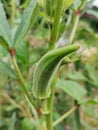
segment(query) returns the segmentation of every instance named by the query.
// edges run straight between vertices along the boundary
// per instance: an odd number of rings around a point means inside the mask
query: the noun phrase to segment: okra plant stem
[[[53,130],[53,124],[52,126],[53,122],[52,119],[53,105],[54,98],[55,86],[58,78],[57,75],[56,75],[51,87],[51,95],[47,101],[48,103],[48,108],[50,112],[49,114],[46,114],[46,120],[47,130]]]
[[[56,9],[54,21],[52,30],[49,41],[49,47],[50,49],[54,49],[55,47],[56,42],[58,37],[59,27],[60,20],[62,11],[63,4],[64,0],[58,0],[57,4],[57,8]]]
[[[55,45],[58,37],[59,27],[60,18],[61,18],[63,4],[64,0],[58,0],[56,10],[54,21],[52,30],[49,41],[49,48],[50,50],[55,48]],[[50,114],[45,115],[46,119],[46,124],[47,130],[53,130],[52,119],[52,114],[53,106],[54,96],[55,86],[57,79],[57,75],[56,75],[53,83],[51,87],[51,94],[49,98],[50,99],[47,99],[48,104],[48,108],[50,112],[48,113]]]

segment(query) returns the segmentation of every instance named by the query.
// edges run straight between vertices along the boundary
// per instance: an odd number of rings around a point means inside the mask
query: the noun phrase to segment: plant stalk
[[[61,122],[72,113],[76,110],[77,106],[74,106],[73,108],[66,113],[53,123],[53,126],[55,126]]]
[[[50,50],[55,48],[55,46],[58,36],[59,28],[59,24],[62,11],[63,3],[64,0],[58,0],[56,10],[54,21],[52,30],[49,41],[49,48]],[[57,75],[56,75],[52,84],[51,89],[51,94],[49,98],[47,100],[48,107],[47,105],[49,112],[49,113],[45,115],[46,120],[46,124],[47,130],[53,130],[53,126],[52,123],[53,125],[52,121],[53,123],[52,118],[53,105],[54,97],[55,85],[58,78],[57,79]]]
[[[40,126],[39,124],[38,115],[36,110],[36,106],[28,90],[25,82],[19,68],[17,64],[15,56],[13,56],[15,55],[11,56],[12,62],[15,69],[17,75],[19,79],[23,89],[27,97],[30,102],[32,107],[32,111],[35,119],[36,121],[36,130],[39,130]]]
[[[16,4],[15,0],[12,0],[11,5],[12,3],[12,12],[11,21],[12,26],[13,25],[16,13]]]
[[[64,0],[58,0],[56,9],[54,21],[52,30],[49,41],[49,48],[50,50],[55,48],[55,46],[58,36],[59,28],[59,24],[62,11],[63,3]],[[53,105],[54,97],[55,86],[57,79],[57,75],[56,75],[52,84],[51,89],[51,94],[49,98],[50,99],[47,99],[48,108],[49,112],[50,113],[45,115],[46,119],[46,124],[47,130],[53,130],[53,128],[52,121],[53,123],[52,118]]]
[[[79,107],[77,107],[75,111],[75,120],[76,126],[76,130],[81,130],[80,115]],[[78,103],[75,99],[75,105],[79,106],[78,105]]]
[[[45,115],[46,121],[47,130],[53,130],[53,124],[52,117],[53,107],[54,95],[55,89],[55,85],[57,81],[58,78],[57,75],[56,75],[51,87],[51,94],[49,98],[47,100],[47,104],[49,105],[47,105],[49,112],[49,113]]]
[[[59,24],[61,16],[62,11],[63,3],[64,0],[58,0],[57,4],[57,8],[56,9],[54,21],[52,30],[51,35],[49,41],[49,47],[50,49],[54,49],[55,47],[56,42],[58,37],[59,28]]]
[[[80,16],[81,15],[76,15],[73,28],[71,34],[69,38],[69,44],[72,44],[77,30],[79,22]]]
[[[14,67],[19,80],[20,80],[20,82],[22,85],[22,87],[27,97],[34,108],[36,108],[36,106],[28,90],[25,82],[19,68],[17,64],[15,56],[12,56],[11,59]]]

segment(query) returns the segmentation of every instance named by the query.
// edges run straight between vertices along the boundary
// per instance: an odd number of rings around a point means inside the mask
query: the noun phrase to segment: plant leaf
[[[76,71],[74,71],[74,72],[69,74],[68,77],[69,78],[73,80],[78,80],[87,81],[87,79],[83,74]]]
[[[6,75],[11,77],[12,78],[17,79],[17,77],[15,73],[11,67],[9,67],[11,66],[7,64],[1,60],[0,61],[0,72]]]
[[[64,10],[67,10],[74,1],[75,0],[64,0]]]
[[[2,36],[0,36],[0,43],[5,49],[9,51],[9,49],[10,49],[8,44]]]
[[[29,29],[33,23],[31,22],[34,22],[36,15],[37,17],[38,11],[38,6],[35,4],[37,3],[36,0],[31,0],[29,4],[22,17],[21,22],[17,30],[15,35],[14,40],[13,46],[17,47],[16,46],[20,43],[21,43],[21,42],[27,33]]]
[[[84,102],[83,98],[86,94],[86,91],[81,85],[74,81],[68,80],[62,80],[60,79],[57,83],[57,85],[56,86],[61,89],[65,92],[76,100],[80,103],[83,103]]]
[[[82,104],[81,107],[82,110],[88,115],[92,117],[94,117],[95,113],[94,112],[94,104]]]
[[[77,45],[70,45],[70,46],[62,48],[56,49],[50,51],[41,58],[35,70],[33,84],[33,90],[34,96],[39,98],[41,99],[49,97],[51,90],[51,88],[50,87],[54,79],[55,75],[56,74],[59,67],[64,57],[73,52],[77,50],[80,47]]]
[[[94,85],[97,87],[98,85],[98,75],[94,69],[94,67],[92,65],[88,64],[86,66],[87,73],[88,71],[88,75],[90,79],[91,80],[92,80]]]
[[[98,100],[94,99],[89,99],[85,102],[88,104],[98,105]]]
[[[94,9],[89,9],[88,11],[87,9],[87,14],[95,16],[97,18],[98,18],[98,14],[97,11],[93,10]]]
[[[2,36],[5,41],[9,44],[7,45],[11,46],[12,42],[11,35],[11,31],[9,30],[11,30],[9,25],[7,21],[7,20],[3,7],[2,3],[0,1],[0,36]]]

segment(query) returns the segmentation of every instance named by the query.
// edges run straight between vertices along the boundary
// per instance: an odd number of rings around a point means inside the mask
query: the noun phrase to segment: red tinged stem
[[[38,114],[42,114],[41,109],[39,107],[37,110]]]
[[[75,11],[76,16],[77,15],[80,15],[81,11],[79,10]]]
[[[13,57],[15,55],[16,51],[15,47],[14,49],[13,47],[9,52],[11,57]]]

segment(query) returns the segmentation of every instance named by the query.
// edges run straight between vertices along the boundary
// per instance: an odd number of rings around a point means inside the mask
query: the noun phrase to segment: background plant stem
[[[20,81],[22,87],[27,97],[30,102],[32,107],[32,111],[35,119],[36,121],[36,130],[39,130],[40,125],[39,124],[38,114],[37,114],[35,102],[33,100],[28,90],[25,82],[22,75],[20,70],[17,64],[17,62],[15,56],[13,56],[11,57],[13,65],[15,69],[17,75]]]
[[[26,95],[30,102],[33,106],[35,109],[36,107],[36,106],[28,90],[25,82],[19,68],[17,64],[15,56],[11,57],[13,65],[15,69],[17,75],[19,79],[23,89]]]
[[[79,130],[81,130],[81,126],[80,115],[80,107],[77,107],[77,110],[76,108],[74,115],[75,113],[75,122],[76,128],[74,129]],[[75,64],[76,71],[80,70],[79,69],[79,62],[78,60]],[[77,105],[78,106],[78,101],[75,100],[74,102],[76,106]]]
[[[76,110],[77,106],[74,106],[72,109],[67,112],[57,120],[53,123],[53,126],[55,126],[61,122],[72,113]]]
[[[11,5],[12,3],[12,12],[11,21],[12,26],[13,25],[16,13],[16,4],[15,0],[12,0]]]
[[[80,13],[78,14],[76,14],[73,27],[71,34],[69,38],[69,44],[72,44],[74,40],[75,36],[78,26],[80,18]],[[80,116],[79,107],[77,107],[75,111],[75,118],[76,128],[77,130],[81,130]],[[78,105],[78,103],[75,99],[75,105]],[[76,67],[76,71],[78,68]],[[76,64],[74,65],[76,66]],[[82,5],[81,4],[81,6],[82,6]],[[80,8],[81,10],[81,7]],[[79,11],[80,11],[80,10],[79,9]]]
[[[81,130],[80,115],[79,107],[77,107],[75,111],[75,120],[76,126],[76,130]],[[78,103],[75,99],[75,105],[79,106],[78,105]]]
[[[73,28],[71,34],[69,38],[69,42],[68,40],[69,44],[72,44],[77,30],[79,22],[80,15],[76,15]]]

